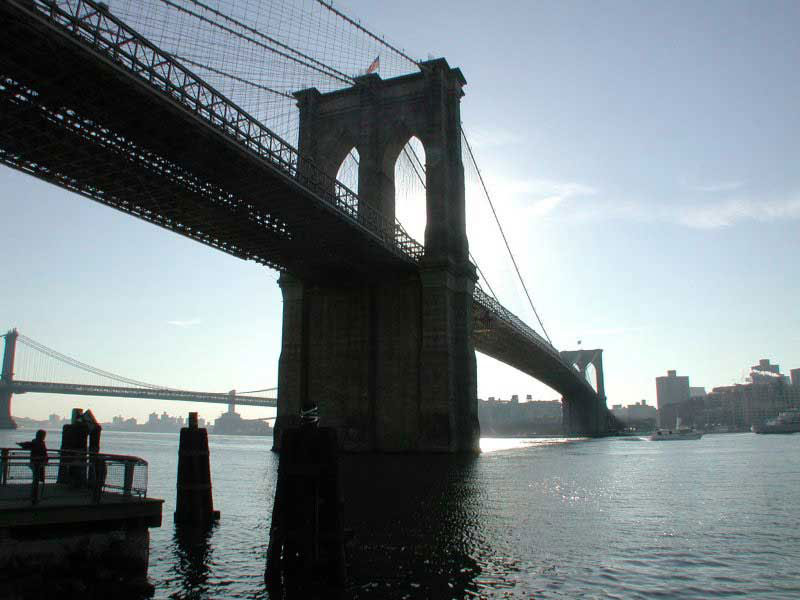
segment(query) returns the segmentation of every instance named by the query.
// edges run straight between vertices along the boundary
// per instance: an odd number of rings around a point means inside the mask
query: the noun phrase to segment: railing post
[[[0,457],[0,485],[4,486],[7,484],[9,467],[9,451],[7,448],[3,448]]]
[[[131,460],[126,460],[124,464],[124,471],[123,494],[125,496],[131,496],[134,478],[135,468],[135,462]]]

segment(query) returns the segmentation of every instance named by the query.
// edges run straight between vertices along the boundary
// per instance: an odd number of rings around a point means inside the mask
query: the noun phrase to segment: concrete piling
[[[207,429],[198,427],[198,416],[197,412],[190,412],[188,426],[181,429],[180,433],[179,456],[177,478],[177,487],[176,510],[174,514],[175,522],[209,523],[219,519],[221,513],[213,508],[213,503],[209,456],[208,438]]]

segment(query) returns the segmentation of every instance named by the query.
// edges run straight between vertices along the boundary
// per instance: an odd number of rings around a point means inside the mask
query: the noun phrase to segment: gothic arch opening
[[[352,147],[342,161],[336,174],[336,179],[357,194],[359,190],[358,186],[359,182],[359,168],[360,156],[357,148]]]
[[[395,210],[395,216],[410,236],[420,243],[424,244],[427,219],[426,186],[426,154],[423,144],[416,136],[412,136],[401,149],[394,164]]]
[[[589,382],[593,389],[597,390],[597,376],[596,369],[594,365],[590,363],[587,365],[586,372],[586,380]]]

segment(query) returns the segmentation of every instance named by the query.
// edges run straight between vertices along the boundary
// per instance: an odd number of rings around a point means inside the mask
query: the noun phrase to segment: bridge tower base
[[[0,371],[0,430],[16,429],[17,425],[11,415],[11,402],[13,394],[9,386],[13,383],[14,366],[16,345],[18,334],[17,329],[9,330],[4,336],[5,341],[2,368]]]
[[[352,452],[478,452],[479,444],[475,355],[468,337],[467,308],[471,306],[473,279],[431,270],[396,280],[349,286],[308,286],[285,274],[280,279],[284,302],[282,350],[279,365],[278,417],[275,425],[274,449],[280,450],[284,428],[298,424],[301,411],[317,405],[321,424],[336,430],[340,448]],[[454,336],[453,330],[465,332]]]
[[[604,398],[594,396],[592,397],[570,398],[562,397],[562,410],[563,430],[565,435],[584,436],[601,436],[608,433],[608,411]]]
[[[10,412],[12,393],[7,391],[0,391],[0,430],[16,429],[17,425]]]

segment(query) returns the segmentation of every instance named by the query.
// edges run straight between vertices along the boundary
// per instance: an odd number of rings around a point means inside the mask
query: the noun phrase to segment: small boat
[[[755,433],[765,434],[766,433],[791,433],[800,432],[800,411],[790,411],[782,412],[774,419],[766,421],[764,424],[754,425],[750,429]]]
[[[703,432],[694,430],[693,428],[682,426],[680,417],[677,420],[675,429],[659,429],[648,437],[648,440],[652,441],[685,440],[696,440],[702,438]]]

